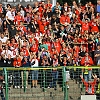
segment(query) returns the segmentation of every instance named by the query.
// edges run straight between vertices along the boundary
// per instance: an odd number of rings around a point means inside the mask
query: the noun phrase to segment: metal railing
[[[34,100],[32,99],[39,100],[56,100],[54,99],[61,100],[81,100],[81,95],[85,95],[86,91],[84,90],[86,89],[84,84],[83,83],[81,77],[80,79],[80,75],[83,75],[84,80],[86,81],[85,77],[90,73],[85,74],[85,71],[87,71],[87,67],[81,66],[65,66],[67,67],[61,66],[63,67],[57,67],[57,70],[51,67],[47,67],[29,68],[9,68],[3,67],[5,68],[0,68],[0,75],[2,75],[4,76],[3,87],[3,93],[5,96],[5,100],[25,100]],[[91,66],[92,70],[90,71],[92,71],[91,76],[92,74],[95,75],[95,74],[99,77],[100,72],[99,68],[100,70],[99,66]],[[37,87],[32,87],[34,80],[33,82],[35,76],[32,76],[34,71],[38,71],[38,83]],[[96,90],[97,88],[95,84],[95,91],[93,95],[96,95]],[[92,76],[91,78],[92,82],[94,79]],[[15,87],[15,84],[17,84],[17,87]],[[28,78],[27,75],[27,71],[28,73]],[[22,74],[23,72],[23,76]],[[89,70],[88,71],[89,73]],[[57,75],[59,76],[56,76]]]

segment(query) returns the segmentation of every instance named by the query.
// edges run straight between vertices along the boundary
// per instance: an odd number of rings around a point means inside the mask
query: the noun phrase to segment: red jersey
[[[45,32],[45,28],[49,23],[48,22],[44,22],[44,24],[42,21],[38,21],[39,27],[39,31],[43,33],[42,34]]]
[[[61,47],[61,46],[60,42],[54,42],[54,46],[55,48],[58,52],[59,53],[60,53]]]
[[[83,78],[82,81],[84,83],[86,92],[90,94],[94,95],[95,91],[96,79],[94,79],[94,81],[90,83],[91,87],[91,93],[89,93],[88,89],[89,91],[89,86],[88,82],[86,82]]]
[[[70,17],[62,15],[60,18],[60,22],[61,24],[65,24],[66,22],[69,23],[70,23]]]
[[[99,32],[98,26],[96,22],[92,22],[91,25],[91,32]]]
[[[24,53],[24,56],[29,56],[29,50],[28,52],[27,48],[22,48],[20,51]]]
[[[84,31],[89,31],[89,23],[82,22],[80,19],[78,19],[82,26],[82,28],[81,32],[84,33]]]
[[[22,16],[16,15],[14,21],[16,25],[20,25],[20,21],[23,21],[24,23],[24,20]]]
[[[14,68],[15,67],[19,66],[20,68],[21,64],[21,59],[19,58],[17,59],[15,59],[13,63]]]
[[[51,51],[52,46],[51,42],[48,42],[44,43],[48,46],[48,50]]]
[[[32,52],[38,52],[38,43],[37,45],[36,43],[32,45],[30,49]]]
[[[22,34],[26,33],[27,31],[25,26],[21,26],[17,29],[20,30],[21,30]]]
[[[81,61],[81,65],[85,66],[89,66],[93,65],[93,61],[91,57],[90,56],[86,57],[86,56],[82,58]]]

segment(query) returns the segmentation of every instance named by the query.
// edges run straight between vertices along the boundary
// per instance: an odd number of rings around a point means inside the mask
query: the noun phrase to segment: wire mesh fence
[[[92,68],[86,67],[79,67],[71,66],[69,67],[57,67],[56,69],[54,68],[16,68],[1,68],[0,75],[0,91],[1,99],[4,100],[43,100],[83,100],[82,97],[82,95],[94,95],[96,98],[93,100],[100,100],[100,96],[99,98],[100,92],[100,81],[99,77],[100,73],[99,67],[90,67]]]

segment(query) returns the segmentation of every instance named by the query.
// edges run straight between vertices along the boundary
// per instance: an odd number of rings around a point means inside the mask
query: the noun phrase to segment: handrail
[[[24,68],[26,67],[21,67],[17,68],[13,67],[4,67],[0,68],[0,70],[4,70],[2,69],[5,68],[8,70],[38,70],[41,69],[39,70],[44,69],[44,70],[56,68],[58,69],[62,69],[63,67],[63,66],[56,67],[48,66],[50,67],[46,66],[48,67],[40,66],[38,67],[33,67],[35,68],[28,67]],[[64,67],[69,68],[77,68],[82,69],[87,67],[90,68],[94,69],[99,68],[100,68],[100,66],[64,66]]]

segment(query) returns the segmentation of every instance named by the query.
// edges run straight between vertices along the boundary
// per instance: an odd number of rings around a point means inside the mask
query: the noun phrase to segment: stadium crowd
[[[5,7],[2,6],[2,3],[0,3],[0,67],[13,67],[17,68],[22,67],[28,67],[51,66],[55,68],[52,71],[52,77],[54,78],[53,82],[54,83],[50,82],[49,86],[52,87],[52,83],[55,87],[56,85],[56,79],[58,79],[58,74],[59,74],[56,68],[58,66],[85,66],[100,65],[100,15],[98,7],[97,8],[90,2],[89,2],[84,5],[83,6],[80,2],[78,5],[75,1],[72,2],[72,6],[70,5],[66,2],[61,6],[58,1],[54,7],[53,7],[49,0],[45,1],[43,0],[40,2],[34,2],[32,6],[29,4],[25,7],[19,3],[16,7],[9,4]],[[38,71],[32,71],[32,86],[37,86],[38,75]],[[85,81],[88,81],[88,77],[90,80],[92,76],[92,69],[90,68],[89,67],[88,71],[84,71],[85,77],[84,75]],[[18,75],[20,75],[18,71],[14,71],[15,80],[14,78],[15,89],[17,85],[18,87],[19,89],[19,83]],[[98,74],[99,77],[100,75],[100,70],[97,70]],[[23,71],[21,71],[21,75],[23,79]],[[100,1],[98,1],[99,6],[100,5]],[[27,79],[28,77],[28,70],[27,72]],[[23,86],[23,80],[22,82],[22,88]]]

